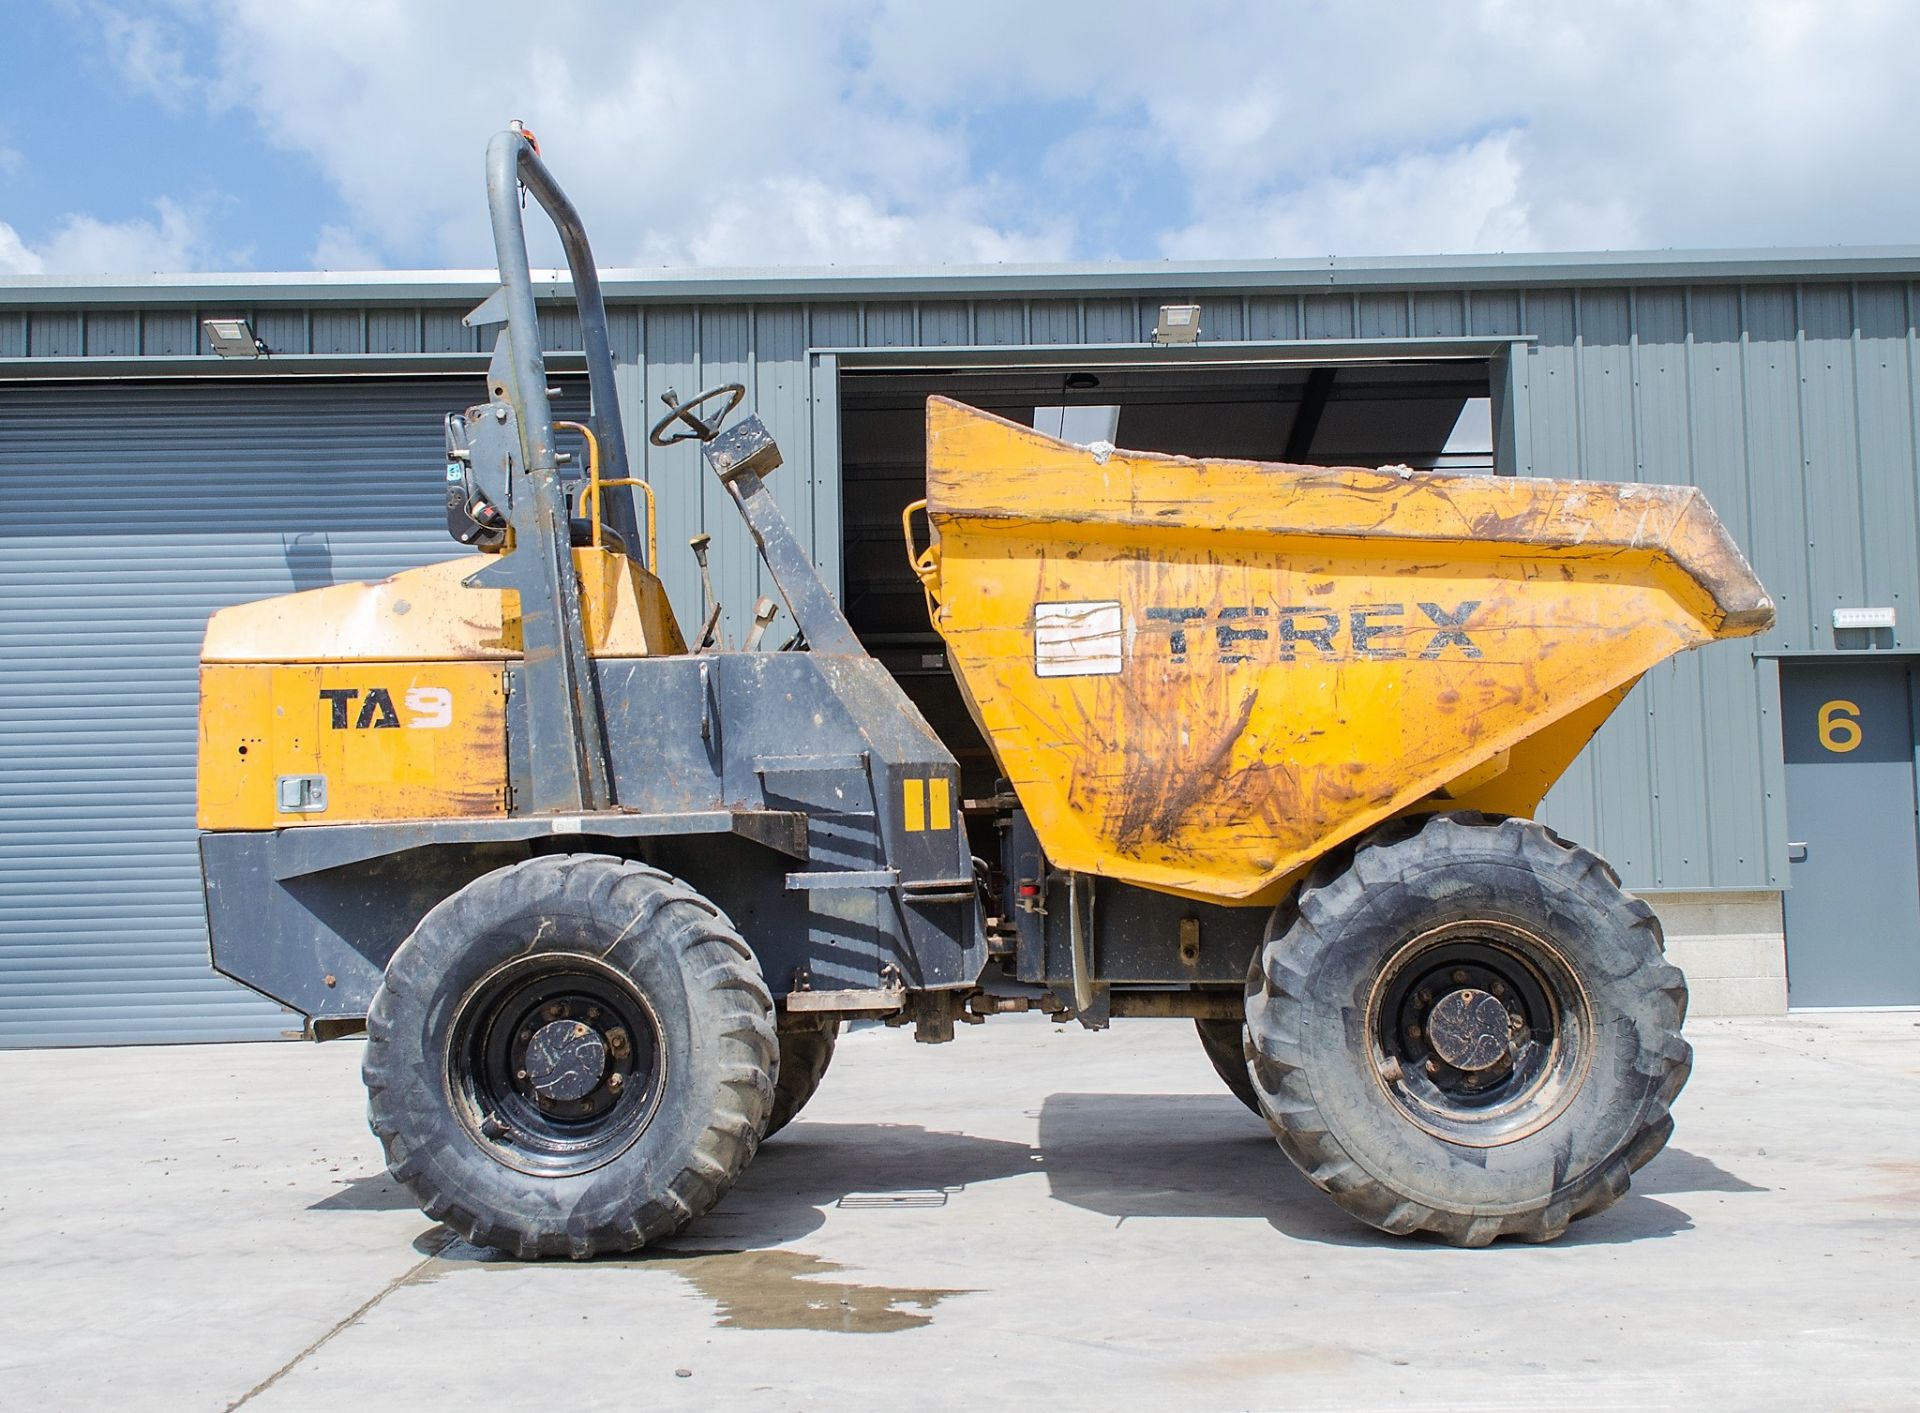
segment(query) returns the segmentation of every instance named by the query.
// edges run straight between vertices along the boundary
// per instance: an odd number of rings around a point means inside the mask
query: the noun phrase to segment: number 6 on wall
[[[1859,721],[1859,708],[1855,703],[1842,699],[1827,701],[1818,709],[1817,728],[1821,743],[1829,752],[1844,753],[1852,751],[1862,742],[1863,735]]]

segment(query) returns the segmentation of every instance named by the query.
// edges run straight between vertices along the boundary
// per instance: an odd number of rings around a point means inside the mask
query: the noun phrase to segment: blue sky
[[[603,265],[624,266],[1297,257],[1467,251],[1900,243],[1920,236],[1920,150],[1907,140],[1920,8],[1887,0],[1527,3],[1523,1],[1220,3],[825,0],[689,5],[452,0],[10,0],[0,76],[0,275],[253,269],[469,267],[488,261],[479,162],[489,132],[524,117],[587,216]]]

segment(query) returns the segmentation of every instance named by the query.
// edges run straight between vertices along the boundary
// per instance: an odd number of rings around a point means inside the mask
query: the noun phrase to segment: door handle
[[[1804,842],[1788,842],[1787,847],[1787,856],[1790,863],[1805,862],[1808,857],[1808,845]]]

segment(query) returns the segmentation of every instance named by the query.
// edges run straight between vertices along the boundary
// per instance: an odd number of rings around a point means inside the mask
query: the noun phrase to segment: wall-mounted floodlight
[[[1893,606],[1873,606],[1867,607],[1835,608],[1832,612],[1833,627],[1837,630],[1856,629],[1893,629],[1896,625],[1896,612]]]
[[[1188,344],[1197,342],[1200,335],[1200,307],[1194,304],[1161,306],[1152,341],[1157,344]]]
[[[264,342],[255,335],[247,319],[223,318],[209,318],[201,321],[212,351],[224,358],[254,358],[267,355],[269,350]]]

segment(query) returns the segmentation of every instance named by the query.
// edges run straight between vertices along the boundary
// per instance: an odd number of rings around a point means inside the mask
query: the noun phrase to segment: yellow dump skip
[[[1213,460],[1080,448],[941,397],[927,411],[929,550],[916,562],[967,700],[1056,866],[1219,901],[1268,902],[1295,870],[1382,818],[1410,808],[1465,807],[1528,815],[1640,674],[1679,650],[1769,627],[1773,605],[1701,494],[1692,489]]]

